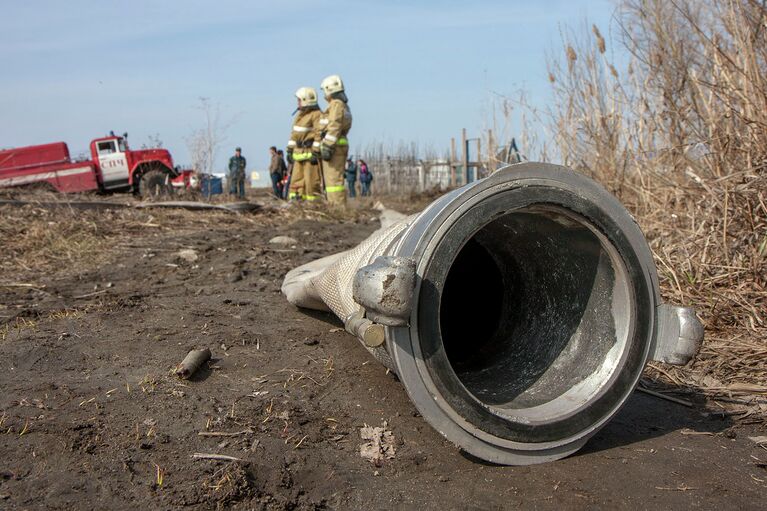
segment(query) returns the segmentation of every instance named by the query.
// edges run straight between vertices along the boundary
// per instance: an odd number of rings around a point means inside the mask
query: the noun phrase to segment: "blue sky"
[[[294,91],[305,84],[318,88],[323,76],[339,73],[346,84],[355,123],[350,137],[352,151],[372,142],[416,141],[443,151],[464,126],[474,135],[487,124],[491,91],[509,94],[524,88],[533,104],[542,107],[549,99],[545,56],[559,49],[561,28],[588,20],[607,30],[614,6],[607,0],[512,0],[487,2],[423,1],[354,1],[316,2],[216,1],[50,1],[4,2],[0,31],[0,148],[64,140],[73,154],[84,151],[90,139],[109,132],[129,132],[131,145],[139,147],[156,133],[180,164],[189,161],[185,138],[203,122],[197,98],[207,97],[220,106],[223,118],[237,117],[216,160],[222,169],[234,146],[239,144],[253,169],[267,166],[267,147],[286,143],[295,104]]]

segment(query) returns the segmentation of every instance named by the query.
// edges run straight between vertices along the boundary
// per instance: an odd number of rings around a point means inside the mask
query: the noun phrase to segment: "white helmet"
[[[330,96],[331,94],[344,91],[344,86],[341,77],[337,75],[331,75],[322,80],[321,84],[321,88],[326,96]]]
[[[300,107],[316,106],[318,102],[317,94],[314,88],[308,87],[301,87],[295,92],[295,96],[297,97],[299,101]]]

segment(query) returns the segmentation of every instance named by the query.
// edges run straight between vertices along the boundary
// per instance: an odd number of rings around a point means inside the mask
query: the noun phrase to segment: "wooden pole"
[[[456,144],[455,137],[451,137],[451,152],[449,166],[450,164],[450,187],[455,187],[456,183],[456,167],[457,163],[456,152]]]
[[[495,169],[495,160],[496,154],[495,144],[492,129],[488,129],[488,170],[491,174]]]
[[[480,171],[483,167],[482,160],[481,141],[481,137],[477,137],[477,159],[478,165],[475,172],[475,179],[478,179],[485,176],[480,176]]]
[[[464,184],[468,183],[469,172],[468,165],[468,153],[467,136],[467,132],[466,128],[462,128],[462,145],[461,143],[462,150],[462,164],[464,176]]]

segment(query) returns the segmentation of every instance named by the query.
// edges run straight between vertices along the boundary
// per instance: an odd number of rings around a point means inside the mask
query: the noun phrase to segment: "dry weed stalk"
[[[547,127],[554,134],[559,158],[565,164],[602,182],[629,206],[649,239],[659,270],[665,299],[695,306],[705,324],[707,339],[697,359],[689,367],[653,372],[658,378],[698,388],[713,396],[767,394],[767,222],[767,7],[757,0],[623,0],[617,14],[622,42],[631,58],[624,66],[618,66],[597,26],[580,38],[570,31],[563,36],[564,56],[550,64],[550,79],[556,96]]]

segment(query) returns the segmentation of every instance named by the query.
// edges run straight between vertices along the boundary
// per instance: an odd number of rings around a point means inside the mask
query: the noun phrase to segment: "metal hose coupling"
[[[333,311],[377,359],[396,373],[421,415],[440,433],[470,454],[495,463],[517,465],[539,463],[562,458],[576,451],[616,414],[632,393],[648,360],[684,365],[697,353],[703,338],[703,327],[691,309],[662,303],[652,254],[636,222],[618,200],[593,180],[563,167],[539,163],[509,165],[488,177],[445,194],[420,213],[382,228],[354,249],[291,270],[282,286],[289,301],[299,306]]]

